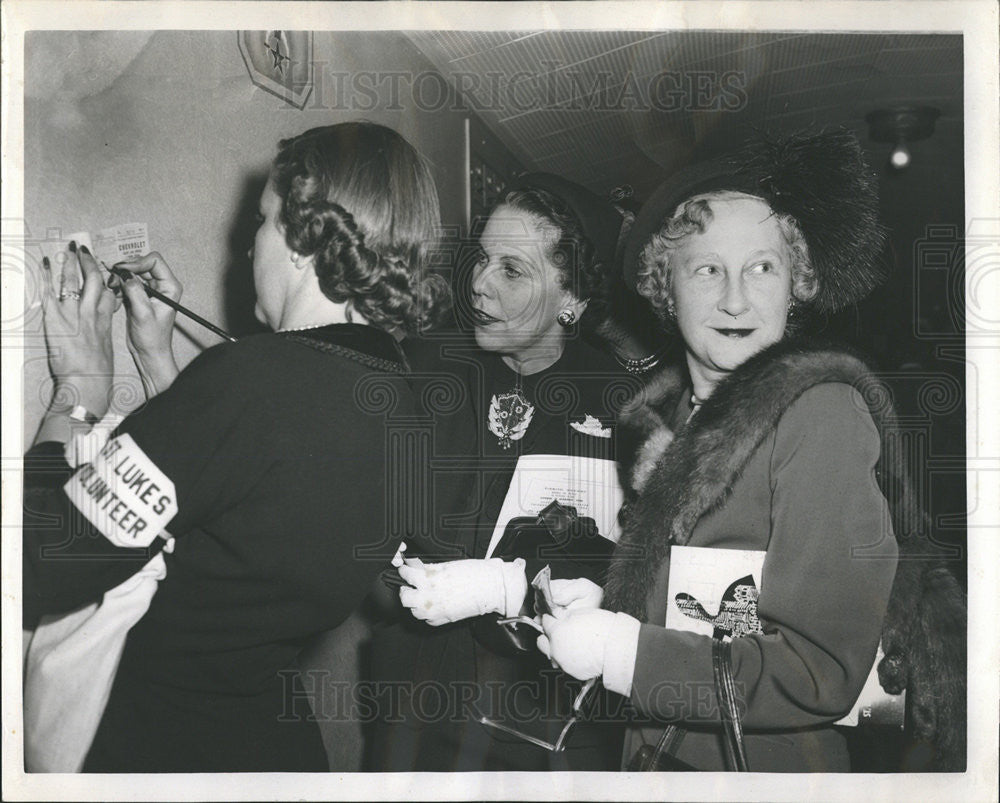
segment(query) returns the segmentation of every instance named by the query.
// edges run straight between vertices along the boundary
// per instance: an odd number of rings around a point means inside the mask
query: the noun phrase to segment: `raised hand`
[[[105,286],[99,265],[86,247],[72,243],[61,266],[54,266],[46,256],[42,261],[43,273],[41,285],[44,328],[50,369],[55,383],[53,406],[60,410],[82,405],[92,416],[101,417],[107,412],[114,369],[111,323],[116,304],[114,296]]]
[[[171,299],[178,302],[184,289],[159,252],[151,252],[143,257],[115,264],[114,268],[126,271],[132,276],[124,280],[113,273],[108,285],[123,292],[127,313],[127,343],[148,397],[152,397],[169,386],[179,372],[172,348],[172,335],[176,313],[174,309],[158,299],[148,297],[138,276],[143,276],[151,287]]]

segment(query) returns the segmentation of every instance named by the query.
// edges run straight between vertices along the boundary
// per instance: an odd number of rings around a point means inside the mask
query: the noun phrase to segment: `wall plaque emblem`
[[[238,41],[240,51],[253,83],[257,86],[281,98],[294,107],[302,110],[313,89],[313,36],[311,32],[299,31],[267,30],[263,31],[238,31]]]

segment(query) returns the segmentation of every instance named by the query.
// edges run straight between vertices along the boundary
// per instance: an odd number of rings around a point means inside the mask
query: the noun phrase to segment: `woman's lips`
[[[724,336],[735,339],[740,339],[750,335],[756,330],[753,328],[727,328],[713,327],[715,331]]]
[[[495,323],[500,322],[500,319],[478,308],[472,308],[471,312],[474,325],[486,326]]]

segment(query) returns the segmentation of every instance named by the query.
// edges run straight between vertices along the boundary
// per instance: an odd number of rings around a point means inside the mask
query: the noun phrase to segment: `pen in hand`
[[[232,342],[236,342],[236,338],[217,326],[211,323],[174,300],[159,292],[146,283],[141,282],[146,295],[161,301],[187,317],[218,335]],[[136,275],[123,268],[113,266],[106,269],[123,282],[133,278],[139,279]]]

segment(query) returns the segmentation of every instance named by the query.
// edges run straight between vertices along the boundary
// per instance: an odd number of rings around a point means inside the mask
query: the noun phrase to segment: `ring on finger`
[[[59,294],[59,300],[62,301],[69,299],[79,300],[81,297],[81,293],[77,291],[73,290],[67,290],[69,291],[64,291]]]

